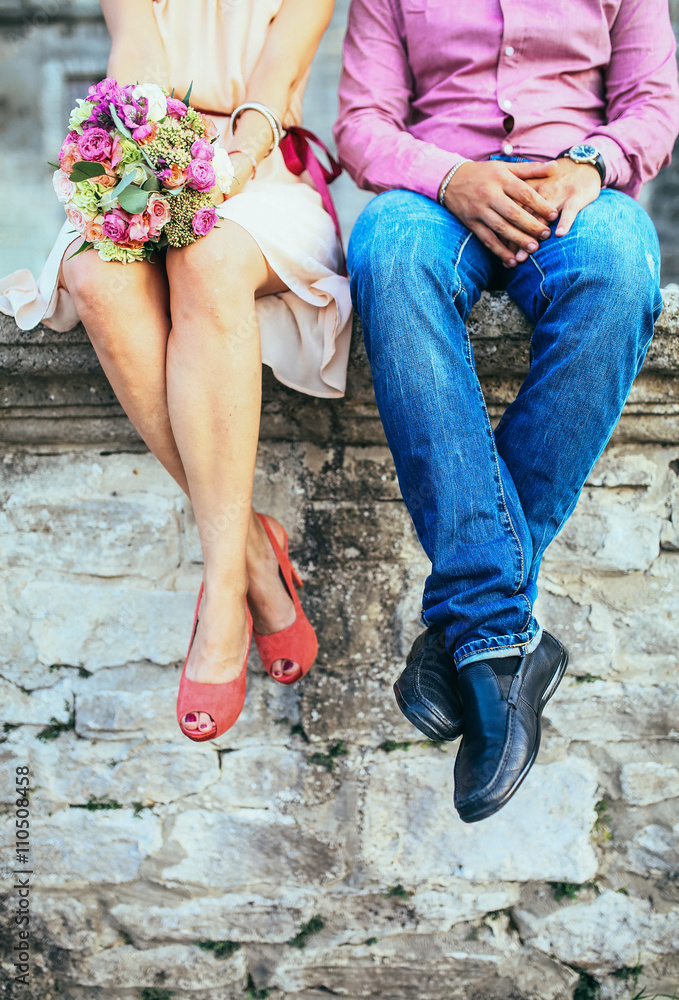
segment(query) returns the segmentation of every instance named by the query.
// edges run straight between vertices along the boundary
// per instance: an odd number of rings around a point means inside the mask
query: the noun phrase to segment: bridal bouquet
[[[71,224],[84,240],[77,253],[94,248],[103,260],[126,263],[146,259],[163,246],[184,247],[210,232],[218,218],[209,191],[216,184],[223,193],[229,192],[234,175],[230,158],[224,149],[215,147],[217,128],[212,120],[189,106],[190,89],[183,102],[154,84],[120,86],[114,78],[108,78],[89,88],[87,99],[79,99],[69,119],[70,130],[59,152],[59,167],[53,177],[54,188]]]

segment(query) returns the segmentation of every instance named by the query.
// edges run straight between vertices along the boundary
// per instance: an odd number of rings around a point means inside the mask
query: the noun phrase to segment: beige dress
[[[348,281],[338,273],[342,268],[341,250],[331,219],[309,177],[292,175],[287,169],[279,150],[260,164],[256,177],[243,191],[218,207],[218,215],[241,226],[254,238],[270,265],[291,290],[257,300],[263,360],[281,382],[310,395],[335,398],[344,394],[351,330],[351,305]],[[181,97],[192,82],[191,105],[211,113],[222,130],[229,122],[225,117],[245,98],[245,86],[263,48],[271,22],[284,0],[154,0],[154,13],[170,64],[170,79]],[[13,316],[21,329],[30,330],[40,322],[58,331],[70,330],[79,320],[70,294],[58,283],[61,260],[74,238],[72,225],[66,221],[37,282],[29,270],[20,270],[0,281],[0,311]],[[284,124],[300,124],[303,86],[295,93]]]

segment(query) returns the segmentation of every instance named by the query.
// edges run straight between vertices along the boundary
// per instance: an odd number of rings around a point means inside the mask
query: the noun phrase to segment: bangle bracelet
[[[444,201],[446,190],[450,182],[457,171],[464,163],[472,162],[469,158],[464,158],[453,166],[453,167],[445,176],[438,195],[438,202],[442,205],[444,205]]]
[[[239,149],[229,150],[229,156],[231,156],[239,153],[247,157],[250,161],[252,165],[252,171],[249,180],[254,180],[256,175],[258,163],[254,155],[250,152],[244,149]]]
[[[245,102],[237,107],[232,113],[229,127],[230,135],[233,137],[235,133],[235,124],[238,118],[243,113],[247,110],[251,110],[256,111],[266,118],[271,128],[273,137],[272,144],[266,155],[268,156],[278,148],[283,134],[283,128],[281,123],[276,114],[269,108],[265,105],[258,102]]]

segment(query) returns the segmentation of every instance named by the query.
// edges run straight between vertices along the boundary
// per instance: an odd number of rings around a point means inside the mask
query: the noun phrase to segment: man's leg
[[[533,559],[530,536],[512,478],[498,452],[475,368],[465,320],[499,263],[455,217],[429,199],[408,191],[392,191],[371,201],[354,227],[349,248],[349,266],[354,304],[362,320],[378,406],[396,466],[401,489],[421,541],[433,565],[423,598],[423,618],[428,625],[445,625],[448,650],[456,655],[490,649],[498,653],[527,648],[538,632],[532,613],[533,596],[526,584]]]
[[[532,257],[508,276],[507,289],[535,324],[531,347],[531,369],[517,397],[505,413],[496,431],[497,447],[513,477],[531,533],[533,556],[529,579],[534,589],[542,554],[574,508],[582,486],[615,427],[633,381],[640,368],[662,305],[658,285],[659,255],[656,235],[646,213],[630,197],[605,190],[597,201],[582,210],[568,236],[547,240]],[[465,733],[455,765],[455,803],[461,817],[469,823],[487,817],[506,804],[532,766],[540,744],[540,714],[564,674],[567,652],[546,632],[537,648],[521,658],[462,663],[457,686],[464,705]]]
[[[536,326],[531,343],[531,369],[515,401],[507,409],[496,431],[497,447],[512,475],[531,534],[533,555],[530,579],[535,582],[544,551],[572,512],[585,481],[615,428],[634,380],[641,366],[662,306],[659,288],[659,245],[652,222],[641,206],[624,194],[607,189],[578,215],[569,234],[545,241],[529,260],[509,274],[507,291]]]

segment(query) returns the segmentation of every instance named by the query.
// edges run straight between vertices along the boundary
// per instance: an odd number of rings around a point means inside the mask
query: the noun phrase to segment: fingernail
[[[537,250],[538,249],[538,245],[536,243],[532,243],[527,246],[528,251],[533,252]]]
[[[185,716],[185,721],[189,723],[195,723],[197,720],[196,714],[190,713]]]
[[[559,212],[555,210],[550,213],[549,217],[552,221],[558,217]]]
[[[556,229],[556,235],[559,236],[564,234],[564,229],[560,227]]]
[[[506,266],[511,267],[517,266],[516,265],[517,261],[513,258],[508,261]]]
[[[202,730],[207,729],[207,724],[201,724],[199,728]]]
[[[547,229],[542,232],[542,238],[545,239],[549,238],[551,235],[551,230]]]

